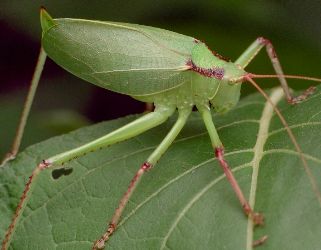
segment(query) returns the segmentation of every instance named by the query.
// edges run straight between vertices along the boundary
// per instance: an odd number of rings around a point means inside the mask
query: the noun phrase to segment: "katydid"
[[[91,83],[110,90],[131,96],[140,101],[154,103],[155,110],[120,128],[104,136],[84,145],[59,154],[42,161],[34,170],[28,181],[12,221],[9,227],[2,245],[3,250],[7,249],[10,244],[12,234],[23,210],[29,199],[32,192],[32,185],[41,171],[58,167],[73,159],[95,150],[129,139],[163,123],[177,110],[179,118],[160,144],[141,166],[133,178],[112,217],[106,231],[93,245],[93,249],[103,249],[106,242],[115,231],[124,209],[144,173],[154,167],[175,139],[184,126],[195,105],[201,115],[210,138],[215,155],[238,198],[245,214],[252,220],[254,225],[263,225],[263,215],[253,211],[232,173],[227,162],[224,158],[224,148],[215,127],[210,110],[211,105],[218,112],[226,112],[239,102],[241,83],[247,81],[253,84],[269,101],[284,125],[301,159],[316,194],[321,203],[321,196],[300,147],[281,113],[254,81],[253,78],[278,77],[289,104],[297,104],[312,95],[315,88],[310,88],[301,95],[296,97],[292,96],[285,78],[299,78],[321,82],[320,79],[315,78],[284,75],[277,56],[271,43],[268,39],[260,37],[251,44],[235,62],[228,61],[208,48],[206,44],[194,38],[161,29],[134,24],[107,22],[65,18],[61,19],[52,19],[45,10],[41,8],[42,46],[31,90],[12,151],[5,160],[13,159],[18,150],[24,127],[38,81],[47,55],[59,65],[73,74]],[[277,74],[273,75],[257,75],[246,72],[245,68],[262,48],[266,47],[268,55]]]

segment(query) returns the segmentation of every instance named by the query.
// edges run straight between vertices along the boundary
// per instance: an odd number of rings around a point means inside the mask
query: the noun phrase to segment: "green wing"
[[[75,75],[94,84],[113,91],[130,95],[148,95],[162,92],[177,87],[190,80],[190,73],[187,69],[186,62],[191,56],[192,47],[195,45],[194,38],[165,30],[156,28],[133,24],[95,21],[76,19],[54,19],[55,24],[44,31],[42,40],[43,46],[49,57],[65,69]]]

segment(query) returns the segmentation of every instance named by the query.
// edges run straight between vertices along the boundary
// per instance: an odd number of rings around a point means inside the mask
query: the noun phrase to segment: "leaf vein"
[[[262,158],[264,150],[264,146],[268,138],[268,133],[270,124],[273,116],[274,110],[272,106],[269,102],[266,102],[263,110],[259,125],[259,129],[256,143],[253,149],[254,150],[254,154],[253,158],[252,163],[253,170],[251,180],[252,178],[249,199],[249,203],[253,210],[254,209],[255,203],[257,183],[259,172],[260,162]],[[254,227],[252,218],[248,217],[247,231],[246,242],[246,249],[251,250],[253,246],[253,229]],[[280,88],[278,88],[272,92],[270,96],[271,101],[276,104],[280,101],[283,96],[283,90]]]

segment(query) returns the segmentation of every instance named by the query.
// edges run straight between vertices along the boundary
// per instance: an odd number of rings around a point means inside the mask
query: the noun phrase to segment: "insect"
[[[210,108],[211,104],[217,112],[226,112],[238,103],[240,94],[241,83],[248,80],[269,100],[265,93],[255,83],[254,78],[277,77],[280,82],[289,103],[296,104],[306,99],[314,92],[314,88],[309,88],[301,96],[293,97],[284,78],[289,77],[321,81],[313,78],[284,75],[273,47],[270,41],[261,37],[255,40],[235,62],[228,61],[208,48],[205,43],[197,39],[161,29],[133,24],[72,19],[52,19],[45,10],[41,8],[42,44],[43,48],[40,53],[39,61],[34,80],[37,84],[45,60],[46,54],[58,64],[68,71],[81,78],[101,87],[131,96],[136,99],[145,102],[154,103],[155,110],[120,128],[106,135],[86,144],[68,151],[55,155],[44,160],[35,168],[27,183],[14,217],[2,244],[2,249],[7,249],[13,232],[23,210],[30,197],[30,193],[35,179],[42,171],[60,166],[73,159],[95,150],[129,139],[163,123],[178,110],[178,119],[163,140],[141,166],[133,178],[112,217],[106,230],[98,240],[93,243],[93,249],[103,249],[106,242],[115,231],[124,209],[143,175],[154,166],[173,142],[186,123],[195,105],[200,113],[210,138],[215,155],[242,206],[244,213],[252,220],[254,225],[262,225],[264,219],[262,214],[254,212],[244,195],[227,162],[224,158],[224,148],[213,122]],[[246,72],[245,68],[262,48],[266,48],[277,75],[257,75]],[[305,168],[309,169],[300,147],[285,120],[278,109],[272,103],[296,148]],[[15,144],[15,148],[6,160],[14,157],[22,136],[22,129]],[[312,175],[310,175],[315,192],[319,194]],[[264,242],[266,237],[258,243]]]

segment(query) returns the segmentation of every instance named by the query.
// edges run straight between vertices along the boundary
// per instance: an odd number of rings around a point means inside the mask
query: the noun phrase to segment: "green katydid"
[[[27,103],[18,134],[11,154],[6,160],[13,158],[18,150],[27,116],[46,56],[46,54],[58,64],[77,76],[101,87],[132,96],[141,101],[155,103],[155,110],[120,128],[102,137],[82,146],[46,159],[36,167],[27,183],[16,212],[2,245],[2,249],[7,249],[17,221],[31,194],[32,185],[34,180],[42,170],[48,169],[59,166],[68,161],[89,152],[133,137],[163,123],[177,110],[179,114],[177,121],[161,143],[142,165],[137,172],[120,202],[104,234],[94,244],[93,249],[101,249],[115,230],[122,214],[123,210],[144,173],[155,165],[171,144],[184,126],[194,106],[196,106],[202,117],[209,134],[215,154],[239,200],[246,215],[253,219],[254,224],[263,224],[263,215],[254,212],[245,198],[224,157],[223,145],[219,138],[210,113],[210,104],[219,112],[227,111],[237,104],[240,94],[241,82],[249,81],[260,90],[252,78],[278,77],[284,90],[286,98],[290,103],[295,104],[303,100],[313,93],[313,88],[308,89],[305,93],[297,97],[293,97],[284,78],[291,77],[283,74],[280,64],[272,45],[269,40],[261,37],[254,41],[248,48],[234,63],[227,61],[217,54],[208,49],[204,43],[194,38],[161,29],[132,24],[94,21],[75,19],[52,19],[46,11],[41,9],[41,24],[43,29],[41,50],[31,93],[31,97]],[[276,71],[277,75],[273,76],[246,73],[245,68],[263,47],[265,47]],[[295,146],[310,177],[314,189],[320,199],[319,193],[301,150],[286,122],[276,107],[272,104],[284,125]],[[315,78],[300,77],[304,79],[321,81]]]

